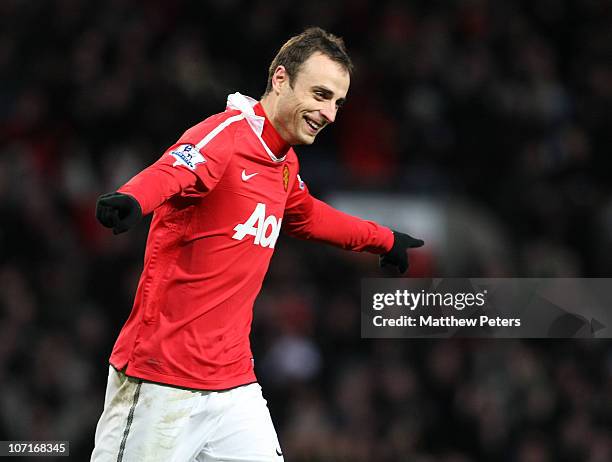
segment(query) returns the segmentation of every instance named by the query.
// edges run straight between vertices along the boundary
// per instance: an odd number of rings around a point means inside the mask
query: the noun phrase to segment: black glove
[[[420,239],[416,239],[404,233],[393,231],[394,235],[394,242],[391,249],[388,253],[380,255],[380,266],[383,267],[390,265],[396,266],[401,274],[405,273],[409,266],[407,249],[420,247],[424,245],[424,241]]]
[[[96,209],[96,218],[104,227],[112,228],[115,235],[126,231],[138,223],[142,217],[142,211],[140,205],[136,199],[131,196],[116,192],[101,195],[97,200]]]

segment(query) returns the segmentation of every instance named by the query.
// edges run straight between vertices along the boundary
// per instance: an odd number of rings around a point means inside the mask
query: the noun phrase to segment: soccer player
[[[311,28],[285,42],[270,65],[266,91],[260,102],[236,92],[228,96],[226,111],[211,116],[188,130],[154,163],[117,190],[98,198],[96,218],[117,235],[134,226],[145,214],[154,213],[145,250],[145,260],[132,311],[112,350],[104,409],[97,427],[92,461],[283,461],[283,457],[268,409],[255,376],[249,338],[254,300],[259,292],[280,231],[297,238],[328,243],[349,250],[379,254],[382,265],[396,265],[402,273],[408,268],[407,248],[423,246],[421,240],[341,212],[312,197],[299,174],[299,163],[292,145],[311,144],[321,130],[333,122],[348,93],[352,64],[341,39],[318,28]]]

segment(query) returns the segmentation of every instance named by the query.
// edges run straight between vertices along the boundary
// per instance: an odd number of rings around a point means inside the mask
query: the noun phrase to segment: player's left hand
[[[401,274],[405,273],[409,267],[409,263],[407,250],[410,248],[417,248],[423,246],[424,242],[423,240],[414,238],[404,233],[393,231],[394,237],[394,242],[392,248],[388,253],[380,255],[380,266],[383,267],[391,265],[396,266]]]

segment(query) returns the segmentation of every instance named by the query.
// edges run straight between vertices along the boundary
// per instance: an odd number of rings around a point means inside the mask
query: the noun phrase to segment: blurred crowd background
[[[612,184],[608,158],[612,144],[612,4],[611,0],[447,1],[291,1],[191,0],[158,1],[1,0],[0,11],[0,439],[71,440],[71,460],[88,460],[105,391],[108,357],[118,331],[129,313],[141,267],[148,223],[118,237],[94,222],[96,196],[113,190],[155,159],[188,127],[225,107],[226,95],[235,91],[259,97],[265,89],[268,65],[283,41],[309,25],[318,25],[344,37],[357,68],[346,105],[335,124],[312,147],[298,148],[304,179],[314,194],[329,201],[338,196],[408,205],[384,211],[388,217],[403,216],[402,229],[424,239],[428,245],[413,255],[412,276],[544,276],[609,277],[612,272]],[[257,305],[252,342],[259,376],[288,462],[374,461],[461,462],[609,462],[612,458],[612,342],[604,340],[364,340],[360,338],[359,292],[361,277],[383,277],[375,256],[354,254],[281,237]]]

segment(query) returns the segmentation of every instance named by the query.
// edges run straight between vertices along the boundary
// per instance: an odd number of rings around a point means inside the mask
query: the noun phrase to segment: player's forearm
[[[287,218],[283,226],[284,231],[291,236],[303,239],[324,242],[345,249],[360,252],[364,251],[377,254],[386,253],[392,248],[394,239],[392,231],[387,227],[342,212],[317,199],[311,197],[307,203],[301,205],[300,213]]]
[[[117,191],[128,194],[135,198],[139,203],[141,207],[143,215],[149,214],[168,199],[188,187],[193,186],[196,182],[197,178],[193,173],[186,169],[176,168],[169,164],[157,162],[135,176]]]

